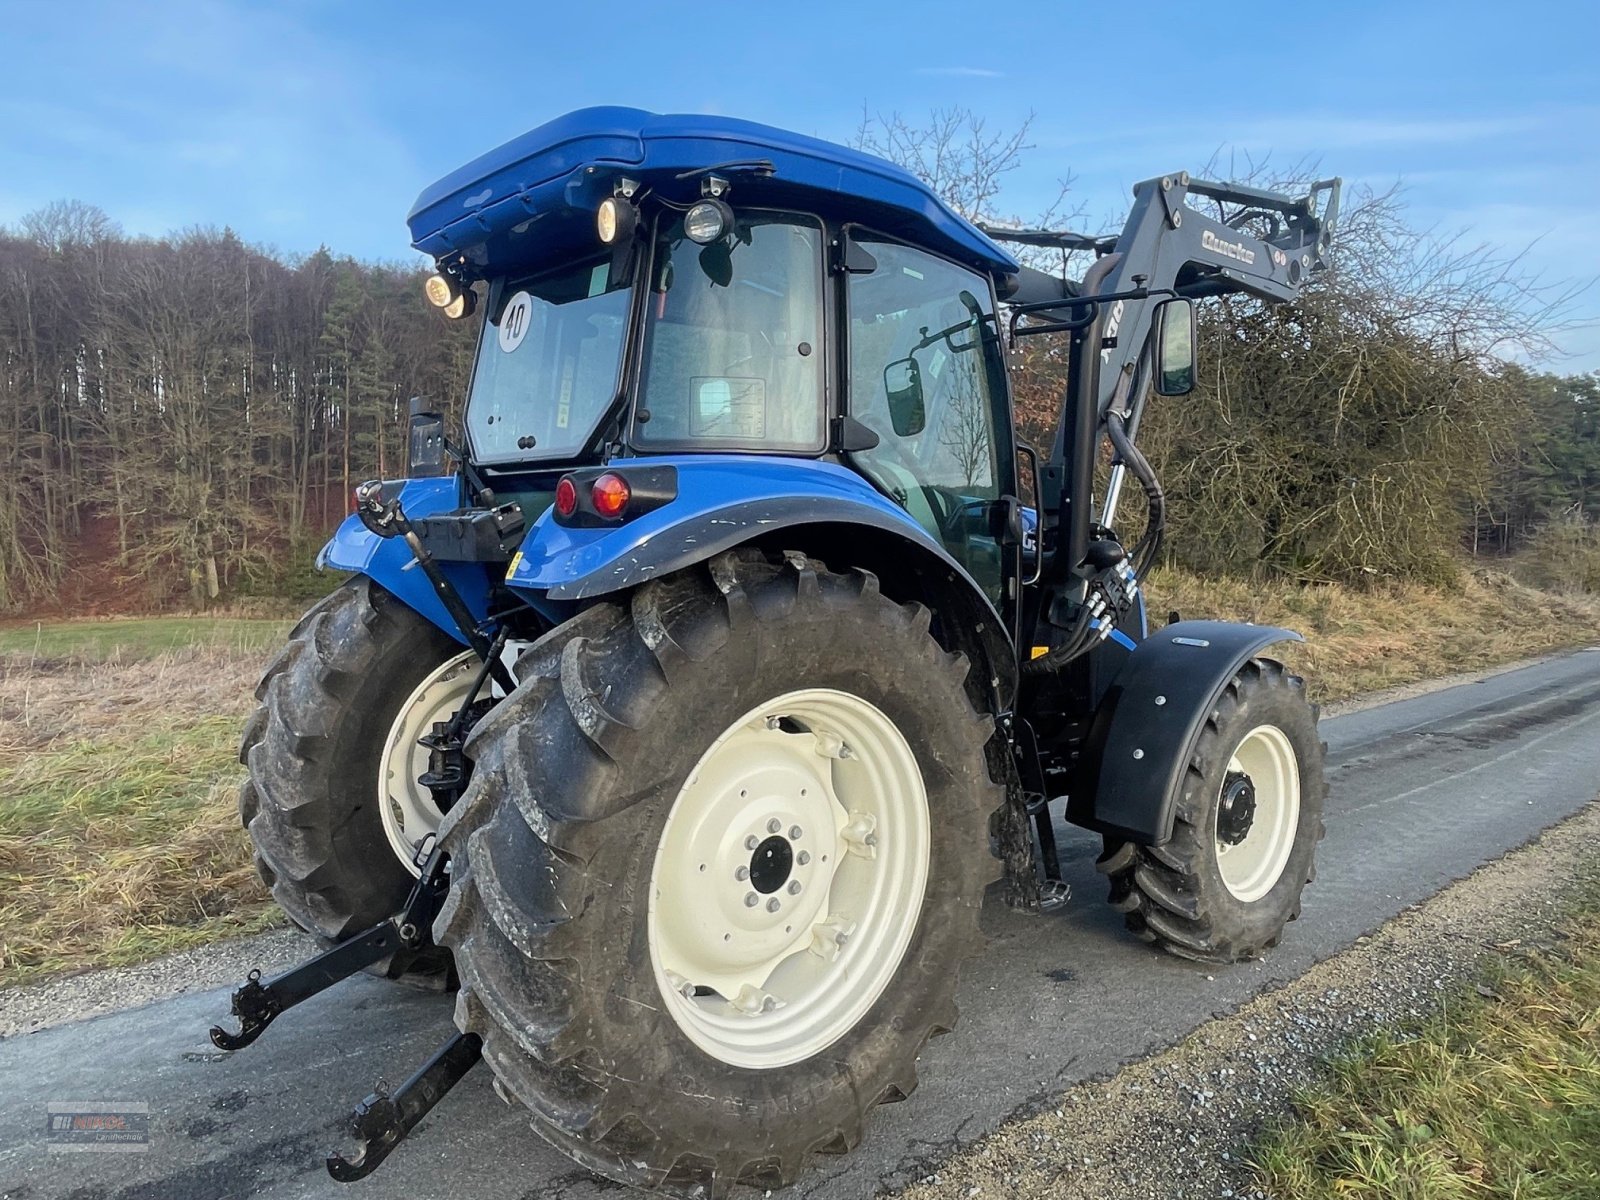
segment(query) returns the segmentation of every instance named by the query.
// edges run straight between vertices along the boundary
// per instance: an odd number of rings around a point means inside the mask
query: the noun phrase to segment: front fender
[[[318,569],[331,568],[367,575],[412,609],[465,645],[465,640],[416,561],[404,538],[380,538],[368,530],[355,515],[348,516],[317,556]],[[459,481],[452,476],[400,481],[399,499],[408,517],[416,518],[457,509],[461,502]],[[487,615],[491,580],[485,564],[444,562],[438,564],[473,614],[481,622]],[[386,490],[392,491],[396,483],[390,481]]]
[[[576,528],[555,523],[553,510],[546,510],[529,532],[506,580],[513,589],[539,592],[552,601],[576,601],[631,588],[651,578],[676,571],[757,537],[788,527],[832,523],[861,526],[894,533],[921,546],[965,577],[965,571],[936,540],[906,513],[851,470],[816,460],[775,457],[705,455],[612,460],[608,466],[625,474],[628,467],[675,467],[678,479],[676,498],[618,527]]]
[[[1282,628],[1215,621],[1183,621],[1164,627],[1132,650],[1104,696],[1090,728],[1081,770],[1069,796],[1067,818],[1078,825],[1141,844],[1162,845],[1171,837],[1178,789],[1194,741],[1230,679],[1261,649],[1280,642],[1304,640],[1298,633]]]

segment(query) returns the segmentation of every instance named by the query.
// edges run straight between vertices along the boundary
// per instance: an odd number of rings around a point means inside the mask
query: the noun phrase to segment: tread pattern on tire
[[[623,604],[597,603],[532,647],[517,666],[521,687],[475,729],[468,747],[476,762],[472,784],[440,833],[452,857],[453,887],[435,928],[439,941],[454,948],[461,981],[456,1017],[460,1029],[480,1035],[499,1086],[529,1108],[537,1132],[583,1165],[623,1182],[695,1195],[723,1195],[738,1181],[772,1189],[795,1181],[809,1152],[843,1153],[860,1141],[864,1117],[874,1105],[904,1099],[916,1086],[913,1054],[872,1096],[861,1095],[809,1144],[726,1145],[710,1151],[667,1123],[654,1129],[641,1118],[635,1091],[657,1084],[650,1072],[666,1053],[650,1046],[649,1023],[671,1018],[633,1012],[615,979],[586,977],[585,967],[604,958],[588,951],[596,940],[636,936],[633,931],[612,929],[595,914],[611,889],[629,886],[595,861],[604,845],[654,856],[654,833],[638,816],[641,800],[676,796],[678,779],[651,776],[636,747],[649,736],[651,714],[688,665],[712,662],[722,678],[755,677],[754,638],[733,636],[754,623],[875,620],[916,634],[962,706],[966,744],[949,751],[980,763],[982,794],[974,797],[971,829],[981,852],[960,877],[929,885],[967,894],[955,934],[966,954],[979,947],[978,915],[983,888],[1000,875],[984,834],[1005,793],[982,764],[993,721],[975,711],[962,690],[969,664],[928,637],[929,611],[883,598],[872,574],[830,575],[818,564],[791,553],[779,564],[749,550],[725,553],[704,566],[643,586]],[[945,969],[894,985],[928,989],[916,1046],[955,1024],[954,971]],[[782,1071],[748,1073],[755,1100],[782,1093]],[[558,764],[561,778],[547,781],[536,764]],[[630,763],[636,777],[624,777],[618,761]]]
[[[1240,962],[1257,958],[1277,944],[1280,934],[1244,935],[1210,909],[1200,870],[1202,857],[1213,853],[1207,826],[1206,770],[1224,750],[1221,731],[1240,709],[1246,689],[1283,689],[1304,704],[1304,681],[1273,659],[1253,659],[1227,684],[1203,726],[1187,765],[1170,841],[1157,848],[1110,840],[1095,866],[1110,879],[1109,904],[1124,915],[1128,930],[1141,940],[1178,957],[1207,962]],[[1322,813],[1326,787],[1321,764],[1326,745],[1314,740],[1315,757],[1302,763],[1302,778],[1311,791],[1302,794],[1302,818],[1315,821],[1313,845],[1325,835]],[[1315,877],[1314,855],[1306,867],[1302,886]],[[1287,920],[1296,920],[1300,911],[1298,891]],[[1308,705],[1314,723],[1318,707]]]
[[[314,605],[293,628],[286,644],[264,672],[255,693],[259,703],[245,726],[238,758],[249,769],[238,796],[240,819],[252,839],[256,869],[280,906],[296,924],[328,945],[370,926],[397,909],[409,888],[397,864],[342,859],[338,842],[351,815],[332,799],[338,774],[354,769],[341,745],[342,724],[360,717],[352,708],[362,683],[399,654],[416,663],[434,653],[440,662],[454,647],[449,639],[365,577],[356,577]],[[411,968],[416,975],[437,975],[448,963],[448,954],[439,950],[423,957]],[[379,849],[391,854],[386,840]]]

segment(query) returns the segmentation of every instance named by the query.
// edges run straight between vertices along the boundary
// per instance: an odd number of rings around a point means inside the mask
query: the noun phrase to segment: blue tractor
[[[975,227],[904,170],[856,151],[745,121],[593,107],[547,123],[468,164],[423,192],[409,218],[414,245],[438,262],[425,291],[446,319],[482,318],[459,444],[425,405],[412,406],[410,479],[367,483],[321,560],[352,577],[307,614],[265,676],[243,746],[242,816],[276,899],[327,951],[270,982],[254,975],[233,997],[239,1031],[212,1030],[219,1046],[243,1047],[284,1009],[359,969],[457,990],[456,1033],[400,1090],[369,1095],[353,1117],[362,1152],[328,1160],[337,1179],[370,1172],[462,1074],[481,1059],[543,1137],[595,1172],[631,1184],[698,1195],[795,1181],[808,1154],[850,1149],[872,1107],[910,1094],[923,1044],[954,1025],[957,967],[976,950],[985,895],[1044,910],[1063,900],[1051,810],[1105,837],[1100,866],[1132,934],[1176,955],[1228,963],[1261,955],[1296,915],[1322,829],[1322,749],[1301,681],[1263,653],[1293,632],[1213,621],[1148,626],[1141,586],[1161,543],[1164,496],[1136,438],[1147,395],[1185,395],[1195,382],[1194,300],[1233,292],[1284,302],[1326,263],[1338,181],[1298,197],[1170,175],[1139,183],[1124,231],[1111,237]],[[1017,337],[1061,337],[1069,378],[1048,456],[1015,438],[1006,350]],[[1081,280],[1023,267],[1000,243],[1092,254]],[[1144,529],[1124,537],[1116,514],[1129,474],[1146,495]],[[1094,481],[1109,444],[1109,484]]]

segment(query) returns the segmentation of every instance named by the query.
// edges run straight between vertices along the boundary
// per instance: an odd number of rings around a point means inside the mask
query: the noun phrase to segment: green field
[[[196,647],[216,648],[242,654],[265,653],[280,643],[294,622],[282,619],[186,617],[153,617],[9,623],[0,627],[0,657],[11,659],[65,659],[100,662],[115,658],[148,658],[169,652]]]

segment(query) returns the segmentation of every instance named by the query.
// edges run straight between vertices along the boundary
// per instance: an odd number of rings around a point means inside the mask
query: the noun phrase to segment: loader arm
[[[1339,179],[1318,181],[1299,198],[1249,186],[1191,179],[1185,172],[1149,179],[1134,187],[1134,203],[1120,235],[1099,237],[1061,231],[980,227],[997,241],[1068,251],[1092,251],[1097,257],[1080,282],[1024,266],[1007,301],[1013,312],[1013,334],[1065,331],[1073,337],[1069,378],[1050,461],[1042,473],[1041,514],[1053,560],[1045,571],[1047,579],[1063,585],[1081,565],[1092,522],[1111,526],[1125,467],[1119,461],[1098,514],[1093,512],[1092,481],[1095,449],[1106,434],[1107,414],[1115,414],[1131,439],[1136,433],[1149,383],[1149,336],[1154,312],[1161,300],[1245,293],[1273,303],[1293,300],[1311,276],[1325,269],[1342,186]],[[1221,218],[1189,206],[1190,195],[1224,205]]]

